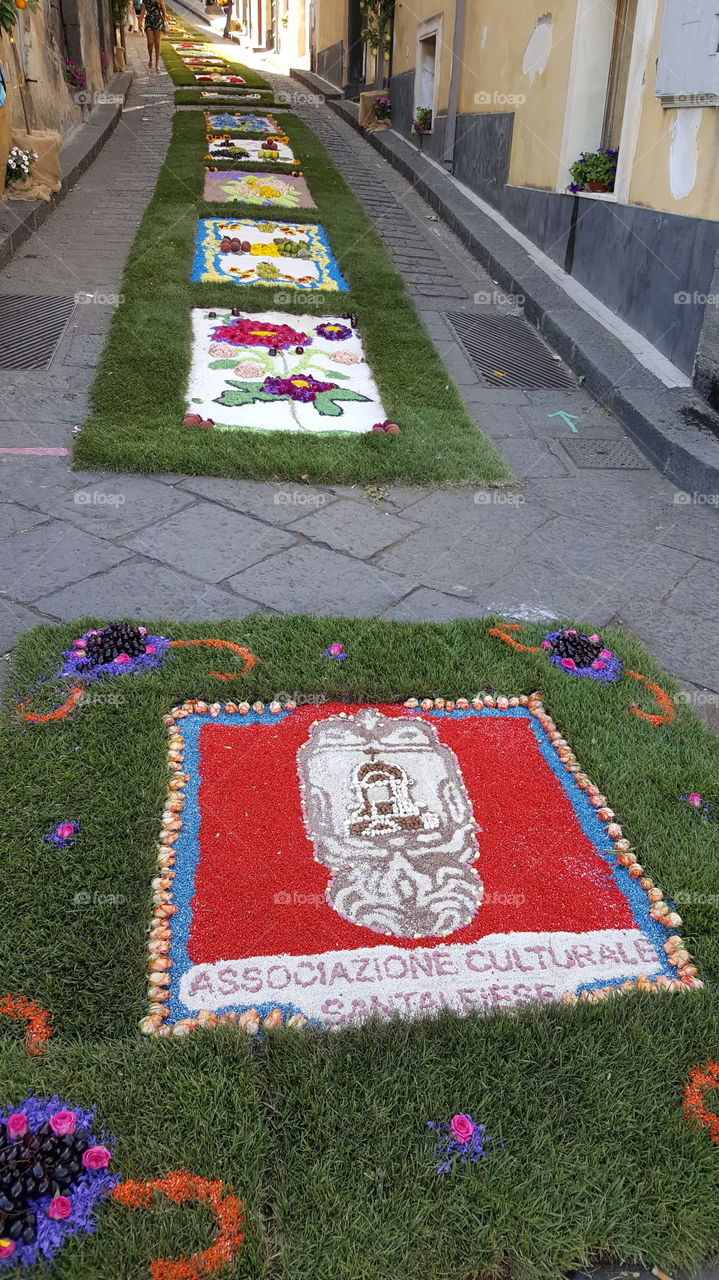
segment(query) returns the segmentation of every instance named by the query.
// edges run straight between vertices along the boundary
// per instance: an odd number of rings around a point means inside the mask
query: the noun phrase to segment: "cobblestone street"
[[[577,467],[574,447],[589,441],[627,441],[620,426],[582,389],[528,391],[483,386],[443,317],[445,311],[517,310],[410,186],[324,105],[304,105],[299,112],[320,138],[375,222],[475,420],[494,441],[521,481],[512,491],[444,491],[394,488],[365,492],[358,488],[255,483],[173,475],[150,477],[71,472],[66,458],[0,455],[4,537],[0,545],[3,650],[9,650],[19,632],[41,620],[68,619],[80,613],[166,614],[189,619],[235,617],[259,610],[438,621],[498,613],[517,619],[571,618],[600,626],[620,622],[648,643],[659,660],[698,694],[719,692],[715,637],[719,613],[719,546],[716,511],[678,490],[655,472],[628,441],[632,470]],[[118,130],[63,205],[0,276],[3,293],[80,293],[101,299],[119,292],[123,264],[167,147],[172,109],[167,73],[148,75],[137,38],[128,37],[137,75]],[[73,426],[81,423],[112,306],[92,301],[79,305],[50,370],[4,373],[0,413],[12,419],[4,437],[7,446],[71,447]],[[277,91],[298,92],[293,82],[274,76]],[[572,433],[562,412],[572,415],[577,434]]]

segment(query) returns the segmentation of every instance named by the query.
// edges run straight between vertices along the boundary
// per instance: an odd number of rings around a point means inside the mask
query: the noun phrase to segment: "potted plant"
[[[375,101],[374,108],[374,114],[377,120],[387,120],[390,118],[391,108],[390,98],[386,97],[380,97]]]
[[[591,192],[613,192],[619,151],[605,148],[592,152],[581,152],[579,158],[569,167],[572,180],[567,189],[573,193],[587,190]]]
[[[8,155],[5,179],[5,186],[15,185],[16,188],[22,189],[23,184],[27,183],[32,167],[33,161],[38,158],[34,151],[25,150],[17,146],[12,146]]]

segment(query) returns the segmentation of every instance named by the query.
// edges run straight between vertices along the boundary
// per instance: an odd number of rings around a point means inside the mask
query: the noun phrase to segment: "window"
[[[617,149],[619,148],[634,34],[637,5],[637,0],[617,0],[607,85],[601,143],[602,147]]]
[[[719,105],[719,3],[715,0],[665,0],[665,6],[660,53],[657,68],[655,93],[666,107]]]
[[[432,113],[432,124],[436,118],[439,69],[439,50],[441,46],[441,18],[437,17],[419,25],[417,32],[417,45],[415,79],[414,108],[415,116],[418,109],[429,109]]]

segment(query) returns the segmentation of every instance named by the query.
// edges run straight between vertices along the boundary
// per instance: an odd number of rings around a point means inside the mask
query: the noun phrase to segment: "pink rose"
[[[690,793],[688,797],[688,802],[692,805],[696,807],[700,806],[702,802],[702,796],[698,793]]]
[[[595,633],[589,636],[589,640],[593,643],[601,643],[601,636]]]
[[[600,651],[599,656],[605,659],[608,659],[612,657],[611,651],[605,648]]]
[[[138,632],[143,635],[147,634],[147,628],[143,626],[138,626]]]
[[[74,1112],[67,1110],[61,1110],[51,1116],[49,1122],[51,1128],[56,1135],[66,1135],[74,1133],[76,1126],[76,1118]]]
[[[109,1163],[111,1159],[111,1153],[105,1146],[99,1145],[88,1149],[83,1153],[82,1162],[84,1168],[92,1170],[98,1170],[106,1167]]]
[[[248,378],[259,378],[263,376],[265,371],[258,362],[247,360],[236,365],[234,371],[238,376]]]
[[[71,839],[76,833],[76,828],[72,822],[62,822],[56,828],[56,835],[63,839]]]
[[[56,1195],[51,1201],[47,1211],[48,1217],[54,1220],[63,1220],[69,1217],[72,1211],[72,1203],[69,1197],[61,1195]]]
[[[453,1116],[450,1123],[450,1128],[453,1136],[458,1143],[463,1144],[469,1142],[474,1133],[474,1124],[469,1116],[460,1113]]]
[[[551,649],[552,646],[550,641],[549,640],[545,640],[541,642],[541,647],[545,649]]]
[[[573,670],[576,669],[576,662],[572,659],[568,657],[563,657],[561,660],[561,665],[567,669]]]
[[[591,665],[593,669],[600,670],[604,669],[605,665],[605,662],[599,659],[595,659]]]
[[[145,653],[152,654],[156,653],[156,647],[153,645],[146,645]]]
[[[15,1251],[16,1247],[16,1243],[9,1239],[3,1237],[0,1241],[0,1258],[10,1257]]]
[[[25,1113],[13,1113],[7,1117],[6,1124],[6,1130],[9,1138],[14,1140],[24,1136],[28,1129],[27,1119]]]
[[[334,643],[329,646],[329,650],[330,654],[335,655],[339,654],[343,652],[343,645],[340,643]]]

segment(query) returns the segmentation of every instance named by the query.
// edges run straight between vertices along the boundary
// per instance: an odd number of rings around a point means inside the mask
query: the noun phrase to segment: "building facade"
[[[17,20],[11,34],[14,46],[8,33],[0,33],[0,61],[6,85],[6,107],[13,127],[25,130],[25,112],[33,129],[56,129],[64,133],[81,119],[84,106],[103,90],[107,77],[112,74],[115,37],[110,0],[43,0],[33,12],[29,7],[18,11]]]
[[[390,90],[393,129],[413,142],[412,126],[418,107],[432,110],[431,129],[422,139],[423,153],[500,213],[688,374],[692,372],[707,306],[719,304],[715,271],[719,240],[719,20],[715,0],[550,0],[483,0],[394,0],[386,81]],[[314,67],[342,88],[352,84],[349,68],[352,24],[360,0],[316,0]],[[611,192],[569,192],[570,167],[582,154],[602,148],[618,152],[616,178]]]

